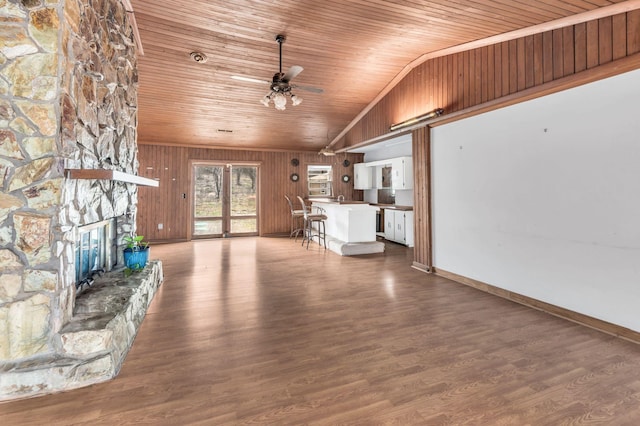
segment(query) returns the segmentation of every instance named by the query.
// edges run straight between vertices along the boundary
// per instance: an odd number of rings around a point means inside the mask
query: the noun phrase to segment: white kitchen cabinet
[[[395,210],[389,209],[384,209],[384,229],[385,239],[391,241],[395,241]]]
[[[365,163],[355,163],[354,166],[354,189],[364,190],[373,188],[372,167],[367,167]]]
[[[413,247],[414,243],[413,211],[407,211],[391,209],[384,209],[385,233],[385,239],[409,246],[409,247]]]
[[[397,190],[412,189],[413,187],[413,168],[412,157],[400,157],[391,159],[392,173],[392,188]]]

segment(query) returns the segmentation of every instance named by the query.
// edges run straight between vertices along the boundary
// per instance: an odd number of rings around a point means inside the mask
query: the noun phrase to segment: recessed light
[[[196,51],[190,53],[190,55],[191,59],[198,63],[203,63],[207,62],[208,58],[204,53],[200,52],[194,52]]]

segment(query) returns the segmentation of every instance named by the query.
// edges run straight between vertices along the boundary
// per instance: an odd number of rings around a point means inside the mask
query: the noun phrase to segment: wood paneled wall
[[[640,55],[640,9],[629,12],[495,44],[484,47],[432,59],[416,67],[356,124],[334,148],[352,146],[387,134],[391,125],[439,108],[444,108],[446,115],[497,101],[503,98],[516,99],[519,92],[528,96],[538,87],[544,95],[571,85],[560,85],[549,88],[549,83],[574,78],[581,83],[587,82],[579,76],[584,71],[592,71],[604,65],[609,66],[619,60]],[[413,131],[414,195],[415,244],[414,251],[414,267],[428,271],[432,266],[430,164],[430,131],[427,126]],[[611,70],[611,75],[621,72],[630,65]]]
[[[413,265],[417,268],[429,272],[432,266],[431,197],[431,186],[429,185],[431,173],[431,152],[430,129],[426,126],[413,131],[412,138],[413,169],[414,173],[414,183],[419,183],[419,185],[414,185],[414,258]]]
[[[419,65],[350,130],[334,148],[347,147],[387,134],[390,125],[441,107],[445,109],[445,115],[526,91],[640,53],[640,9],[629,12],[433,59]],[[138,232],[153,241],[185,240],[188,236],[190,192],[190,160],[249,161],[261,163],[260,235],[284,233],[289,229],[289,216],[283,194],[296,195],[306,193],[306,164],[334,164],[334,186],[337,194],[344,194],[346,198],[361,199],[361,191],[354,191],[351,184],[341,183],[340,178],[343,174],[353,175],[352,165],[345,169],[342,165],[345,155],[321,157],[314,153],[303,153],[227,150],[148,145],[143,141],[139,146],[140,172],[142,176],[160,179],[160,188],[140,188],[138,210]],[[414,131],[414,154],[416,229],[415,264],[430,267],[431,248],[429,238],[424,236],[430,224],[428,156],[428,128]],[[289,177],[296,170],[302,178],[298,183],[290,182]],[[362,161],[361,156],[348,154],[351,164]],[[290,163],[291,158],[298,158],[301,164],[294,168]],[[157,223],[163,223],[164,230],[157,230]]]
[[[345,148],[387,134],[391,125],[439,108],[444,108],[445,115],[534,88],[636,54],[640,53],[640,9],[629,12],[562,28],[458,53],[431,59],[416,67],[354,126],[333,148]]]
[[[190,191],[191,172],[190,167],[191,160],[205,160],[226,162],[254,162],[260,164],[259,232],[261,236],[288,233],[290,228],[290,213],[284,196],[306,195],[307,191],[306,169],[308,164],[328,164],[333,166],[334,193],[344,195],[346,199],[362,199],[362,191],[354,191],[352,182],[343,184],[341,177],[346,174],[353,177],[353,164],[363,160],[363,154],[340,154],[334,157],[321,156],[314,152],[278,152],[210,149],[139,144],[139,175],[160,180],[159,188],[139,187],[138,200],[137,233],[152,241],[171,241],[186,240],[191,222],[189,215],[192,198]],[[291,182],[290,175],[295,172],[302,178],[297,182]],[[291,164],[293,157],[300,161],[297,167]],[[342,164],[346,158],[351,162],[347,168]],[[158,229],[159,223],[163,223],[163,230]]]

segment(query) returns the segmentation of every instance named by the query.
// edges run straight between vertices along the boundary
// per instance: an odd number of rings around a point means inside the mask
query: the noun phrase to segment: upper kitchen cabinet
[[[398,190],[411,189],[413,188],[413,168],[412,157],[400,157],[390,159],[392,171],[392,189]]]
[[[375,169],[376,173],[376,187],[379,189],[391,189],[392,187],[393,174],[392,171],[392,166],[389,162],[389,164],[381,166],[377,166]]]
[[[372,176],[373,168],[369,167],[364,163],[355,163],[354,166],[354,189],[364,190],[373,188],[373,180]]]

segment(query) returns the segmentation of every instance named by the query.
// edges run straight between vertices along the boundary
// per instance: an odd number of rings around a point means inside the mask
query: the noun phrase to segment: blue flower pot
[[[143,248],[145,249],[134,250],[129,248],[125,248],[123,252],[125,266],[130,269],[135,270],[143,269],[146,265],[149,257],[150,247]]]

